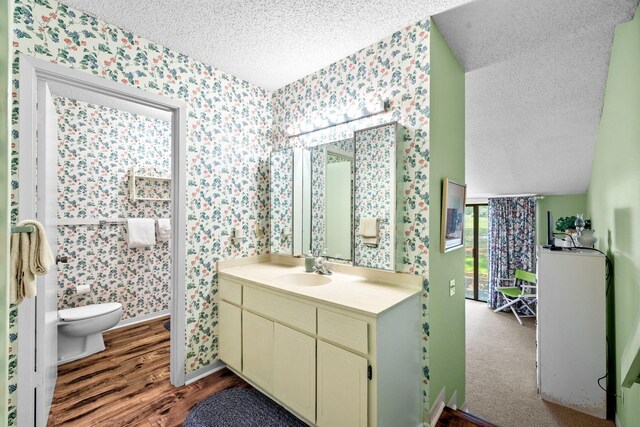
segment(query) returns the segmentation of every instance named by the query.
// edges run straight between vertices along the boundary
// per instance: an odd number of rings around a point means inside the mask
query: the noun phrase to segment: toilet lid
[[[63,321],[72,321],[83,320],[107,314],[118,310],[122,308],[121,303],[105,303],[101,304],[92,304],[80,307],[58,310],[58,318]]]

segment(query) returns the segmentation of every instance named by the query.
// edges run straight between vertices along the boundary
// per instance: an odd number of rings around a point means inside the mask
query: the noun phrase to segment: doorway
[[[465,268],[465,298],[472,300],[486,302],[489,297],[488,251],[488,204],[470,204],[465,207],[465,228],[464,232]]]
[[[170,184],[171,200],[166,200],[172,223],[169,276],[171,284],[170,381],[173,386],[185,385],[185,285],[183,279],[185,275],[186,181],[185,141],[186,129],[186,106],[183,102],[167,98],[83,72],[22,55],[20,59],[20,127],[19,172],[20,188],[19,219],[36,219],[43,224],[55,255],[57,247],[59,225],[75,225],[72,220],[62,224],[57,213],[56,163],[57,151],[57,114],[51,90],[52,86],[63,85],[71,91],[90,93],[114,103],[134,105],[141,109],[154,109],[168,116],[171,159],[168,163],[172,179]],[[56,268],[37,280],[37,297],[23,301],[18,312],[18,383],[18,421],[20,426],[46,426],[57,377],[57,332],[58,312]],[[99,227],[107,224],[106,219],[85,215]],[[81,218],[78,222],[86,222],[88,218]]]

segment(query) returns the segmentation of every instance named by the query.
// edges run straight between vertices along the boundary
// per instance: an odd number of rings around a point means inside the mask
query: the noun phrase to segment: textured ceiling
[[[479,0],[337,1],[298,1],[264,0],[253,2],[225,0],[142,1],[116,0],[61,0],[64,3],[270,90],[281,87],[359,50],[432,14],[466,73],[466,179],[471,197],[506,194],[561,194],[580,193],[587,190],[602,105],[613,34],[616,24],[631,19],[639,0]]]
[[[272,0],[246,1],[222,0],[109,0],[60,0],[65,4],[72,6],[122,28],[270,90],[282,87],[386,37],[404,27],[455,6],[465,3],[470,0],[407,0],[403,1],[345,0]]]
[[[609,60],[615,25],[632,18],[639,0],[477,0],[436,16],[435,20],[466,72],[466,180],[470,197],[506,194],[568,194],[585,192],[588,186],[595,143],[600,120]]]

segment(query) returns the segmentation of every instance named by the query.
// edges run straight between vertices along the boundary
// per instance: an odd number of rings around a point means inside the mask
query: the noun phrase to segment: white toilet
[[[66,363],[101,351],[105,349],[102,333],[118,324],[122,315],[122,305],[118,303],[105,303],[101,304],[92,304],[85,306],[67,309],[58,310],[58,364]]]

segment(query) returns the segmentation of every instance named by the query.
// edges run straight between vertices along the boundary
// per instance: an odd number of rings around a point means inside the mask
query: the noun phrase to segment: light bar
[[[347,123],[369,117],[386,112],[389,105],[389,101],[382,101],[378,103],[370,103],[362,107],[358,107],[350,109],[345,113],[340,113],[332,112],[325,118],[318,118],[312,122],[308,122],[304,123],[298,127],[290,126],[287,129],[288,137],[295,137]]]

